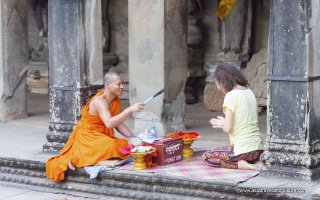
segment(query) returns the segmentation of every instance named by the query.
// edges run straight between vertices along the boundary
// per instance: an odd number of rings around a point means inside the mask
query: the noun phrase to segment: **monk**
[[[58,156],[51,157],[46,164],[46,173],[48,178],[56,182],[63,180],[65,176],[64,172],[69,168],[73,170],[77,167],[83,167],[93,165],[103,160],[114,158],[126,159],[131,155],[123,155],[120,151],[120,149],[128,146],[128,140],[116,138],[114,136],[114,128],[125,137],[130,138],[134,138],[133,134],[124,123],[125,119],[135,112],[141,112],[143,109],[143,103],[137,103],[129,107],[121,112],[121,102],[119,98],[122,94],[123,90],[123,80],[121,76],[114,72],[110,72],[104,75],[104,90],[99,91],[95,96],[90,99],[84,107],[81,113],[82,117],[75,127],[66,144]]]

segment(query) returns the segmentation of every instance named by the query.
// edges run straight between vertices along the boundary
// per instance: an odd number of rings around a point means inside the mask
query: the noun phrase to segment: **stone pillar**
[[[319,4],[316,0],[312,1],[304,0],[297,0],[283,1],[273,0],[271,6],[270,22],[269,45],[268,88],[268,124],[266,144],[266,150],[262,156],[265,166],[260,174],[267,176],[275,176],[310,181],[316,179],[320,174],[320,109],[319,105],[320,101],[320,38],[318,37],[320,33],[319,17]]]
[[[129,89],[129,95],[130,103],[142,102],[159,90],[165,88],[165,93],[155,99],[146,106],[144,111],[135,115],[135,132],[142,131],[152,124],[156,125],[159,134],[166,134],[173,130],[183,129],[183,119],[185,111],[185,104],[184,87],[187,76],[187,58],[188,54],[187,49],[187,1],[181,0],[129,0],[129,7]]]
[[[27,116],[26,101],[26,76],[28,69],[27,67],[28,63],[28,39],[27,6],[27,0],[1,0],[0,5],[0,62],[0,121],[5,121],[25,117]]]
[[[48,143],[43,146],[44,151],[57,151],[61,149],[68,138],[75,124],[79,118],[81,110],[88,97],[96,92],[98,88],[102,88],[103,69],[102,66],[102,40],[101,13],[101,0],[95,0],[87,1],[85,0],[57,0],[53,1],[49,1],[48,9],[49,23],[49,100],[50,115],[49,124],[50,133],[47,136]]]

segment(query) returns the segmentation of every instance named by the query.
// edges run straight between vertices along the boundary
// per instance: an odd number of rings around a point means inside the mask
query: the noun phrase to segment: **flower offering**
[[[180,131],[178,132],[174,132],[170,133],[167,137],[172,138],[180,138],[189,140],[190,139],[197,139],[199,136],[199,134],[195,132],[191,132],[187,133]]]
[[[152,165],[152,157],[154,156],[153,154],[155,153],[156,149],[150,146],[136,146],[131,150],[131,154],[135,159],[133,168],[136,170],[142,170]]]
[[[193,156],[194,154],[194,152],[191,146],[194,141],[200,137],[198,133],[194,132],[185,133],[185,132],[180,131],[178,132],[174,132],[170,133],[167,137],[172,138],[182,138],[183,140],[183,149],[182,154],[183,158],[189,158]]]
[[[137,146],[132,149],[131,150],[132,153],[145,153],[151,151],[153,148],[150,146]]]

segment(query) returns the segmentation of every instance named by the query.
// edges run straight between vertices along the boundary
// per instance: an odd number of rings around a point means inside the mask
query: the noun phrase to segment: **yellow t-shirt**
[[[244,90],[233,90],[227,93],[224,99],[223,108],[224,113],[226,112],[226,108],[230,109],[233,113],[233,127],[231,132],[229,133],[231,145],[235,146],[234,147],[234,154],[237,155],[248,152],[256,150],[263,150],[263,143],[261,134],[258,126],[257,109],[256,99],[253,93],[249,88]]]

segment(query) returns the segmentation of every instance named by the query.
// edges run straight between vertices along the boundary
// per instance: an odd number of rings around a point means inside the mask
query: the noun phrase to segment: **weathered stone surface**
[[[118,61],[116,65],[117,68],[121,68],[120,70],[124,73],[128,73],[129,69],[128,68],[128,57],[129,51],[128,47],[129,43],[128,38],[128,0],[121,0],[111,1],[109,0],[108,11],[109,33],[109,41],[108,52],[111,52],[118,56]]]
[[[0,122],[25,117],[27,116],[26,103],[26,79],[28,60],[28,43],[27,10],[27,0],[5,0],[0,2],[1,15],[0,20],[1,34],[0,59]]]
[[[103,73],[102,58],[102,46],[101,37],[102,33],[101,22],[101,6],[100,1],[70,1],[59,0],[55,1],[49,1],[49,42],[50,54],[49,61],[50,65],[49,78],[49,99],[50,103],[49,108],[50,116],[49,121],[49,125],[52,135],[70,133],[77,120],[79,120],[81,110],[89,97],[96,93],[97,89],[103,87],[102,82]],[[60,140],[48,142],[44,146],[44,150],[52,150],[56,147],[60,148],[64,145]],[[50,137],[54,139],[59,137]]]
[[[270,5],[272,1],[268,0],[264,0],[260,1],[254,1],[253,17],[252,22],[252,50],[251,52],[255,54],[259,51],[264,48],[268,48],[268,43],[269,27],[270,9]]]
[[[224,98],[224,96],[218,89],[214,83],[209,83],[211,84],[206,84],[204,92],[204,104],[207,110],[221,112]]]
[[[205,34],[203,34],[201,45],[204,50],[204,63],[206,63],[209,61],[216,60],[215,57],[220,51],[219,42],[219,21],[217,17],[216,18],[217,6],[217,2],[210,0],[203,0],[202,3],[202,15],[200,19],[200,24],[202,25],[202,29]]]
[[[220,21],[219,32],[219,41],[221,52],[228,54],[233,53],[237,55],[234,60],[229,59],[225,61],[248,61],[249,57],[249,52],[251,48],[250,44],[251,40],[251,36],[252,30],[251,31],[252,20],[252,16],[253,4],[252,0],[238,0],[231,12],[223,21]]]
[[[320,45],[312,45],[320,42],[319,38],[313,37],[308,30],[315,30],[315,33],[319,34],[319,23],[308,23],[316,19],[311,17],[311,9],[312,5],[319,5],[306,0],[280,1],[274,0],[271,6],[271,28],[269,38],[269,58],[268,73],[269,77],[268,88],[268,120],[269,128],[267,132],[266,146],[266,150],[262,156],[262,158],[266,164],[262,171],[262,175],[269,176],[269,175],[311,181],[320,177],[319,158],[319,143],[320,139],[319,128],[319,109],[317,104],[320,100],[319,91],[320,86],[319,79],[313,80],[308,80],[306,76],[319,76],[320,67],[313,62],[315,57],[319,58],[319,49]],[[311,44],[309,39],[314,40]],[[317,22],[319,19],[319,15],[317,15]]]
[[[49,53],[48,50],[48,1],[44,1],[28,0],[28,38],[29,50],[31,53],[31,57],[29,58],[33,61],[37,61],[48,62]]]
[[[200,11],[199,7],[201,2],[188,0],[188,76],[185,87],[185,95],[187,104],[193,103],[197,103],[203,95],[203,86],[202,81],[205,76],[205,72],[203,68],[203,51],[200,46],[202,38],[202,33],[201,28],[199,25]]]
[[[320,198],[320,187],[317,188],[313,191],[311,195],[313,200],[319,200]]]
[[[112,66],[113,68],[113,65],[117,63],[118,59],[118,58],[115,54],[111,53],[103,53],[103,63],[104,67],[103,69],[104,71],[108,71]]]
[[[84,20],[83,28],[79,24],[79,31],[83,31],[80,29],[84,28],[84,32],[85,38],[83,38],[85,42],[85,57],[81,58],[85,60],[85,66],[84,64],[85,69],[84,74],[85,72],[85,84],[92,85],[100,85],[104,82],[102,81],[103,73],[102,75],[103,67],[102,41],[101,34],[102,36],[102,29],[101,6],[101,0],[93,0],[89,1],[84,1],[84,6],[82,13]],[[83,3],[80,0],[79,4]],[[81,23],[81,19],[79,19],[80,24]],[[80,40],[82,39],[80,34]],[[74,26],[77,24],[73,24]]]
[[[251,32],[252,8],[252,1],[238,1],[229,16],[223,21],[219,21],[215,15],[217,8],[217,4],[212,1],[204,1],[203,8],[204,8],[203,25],[204,30],[206,30],[204,49],[205,49],[204,58],[204,68],[206,72],[206,82],[209,84],[214,83],[213,74],[216,68],[220,64],[230,64],[240,68],[242,61],[248,61],[248,54],[250,50]],[[206,85],[204,95],[204,101],[207,109],[212,110],[221,111],[220,102],[222,102],[223,98],[212,85]],[[218,103],[220,105],[214,105]]]
[[[256,97],[258,106],[266,106],[267,104],[267,83],[266,79],[267,73],[267,64],[268,52],[266,48],[263,48],[257,53],[252,56],[250,60],[247,64],[246,68],[243,69],[242,72],[249,82],[249,86],[252,90]]]
[[[159,96],[146,106],[144,111],[135,115],[135,131],[143,131],[148,126],[153,123],[157,126],[160,134],[168,133],[170,131],[184,128],[183,121],[185,106],[184,87],[187,75],[187,1],[167,0],[153,1],[147,0],[131,0],[129,4],[129,64],[130,94],[129,98],[131,104],[137,102],[142,102],[161,89],[165,89],[164,95]]]
[[[204,54],[204,68],[206,72],[206,83],[213,83],[212,76],[218,64],[222,64],[224,63],[233,65],[239,67],[244,64],[249,60],[249,54],[251,50],[252,21],[253,3],[251,0],[248,1],[244,0],[238,1],[228,16],[221,22],[215,15],[218,4],[214,1],[205,0],[202,4],[203,12],[202,23],[203,29],[205,32],[202,45],[205,51]],[[210,86],[206,87],[206,92],[204,93],[205,105],[210,110],[221,110],[218,105],[212,105],[217,102],[209,102],[215,99],[220,103],[221,99],[217,100],[219,97],[212,98],[211,96],[206,96],[207,94],[214,95],[216,91],[209,91]]]
[[[104,35],[107,41],[105,43],[104,52],[111,52],[106,54],[115,56],[117,60],[113,60],[109,55],[108,61],[104,58],[104,74],[108,71],[114,71],[120,73],[123,77],[125,82],[123,96],[122,94],[121,99],[129,99],[129,84],[128,75],[129,71],[128,66],[128,0],[119,0],[115,1],[103,0],[103,20]]]
[[[84,169],[78,169],[72,172],[67,171],[66,180],[58,183],[53,182],[47,179],[45,173],[45,163],[41,162],[11,158],[0,158],[0,182],[23,184],[30,187],[57,193],[79,195],[92,199],[114,199],[144,199],[149,200],[158,199],[160,200],[173,199],[181,200],[188,199],[202,200],[207,199],[264,199],[310,199],[311,195],[316,199],[320,198],[317,183],[304,183],[303,187],[299,181],[288,181],[280,179],[256,177],[244,183],[237,183],[214,180],[193,180],[170,176],[164,176],[159,174],[123,171],[110,171],[107,173],[100,174],[98,178],[94,180],[90,180]]]
[[[46,62],[38,62],[30,61],[28,65],[27,83],[28,89],[31,93],[48,94],[48,63]]]

